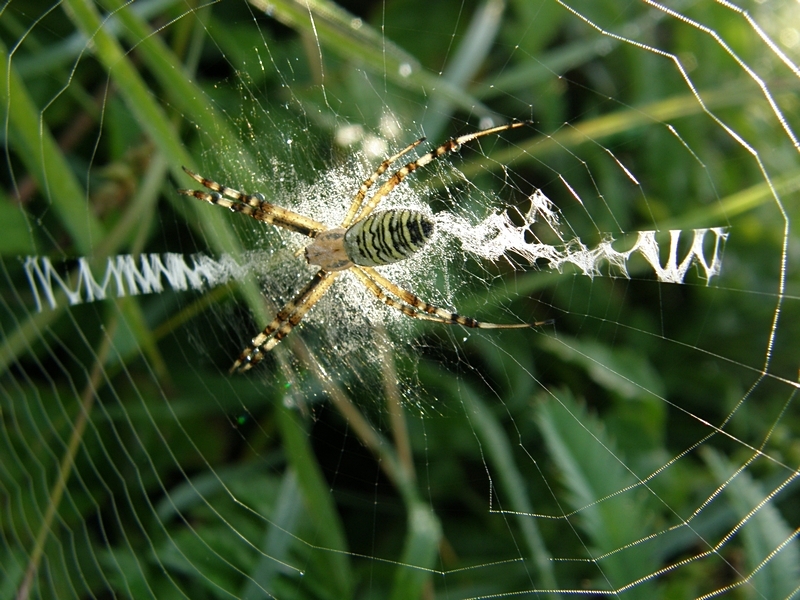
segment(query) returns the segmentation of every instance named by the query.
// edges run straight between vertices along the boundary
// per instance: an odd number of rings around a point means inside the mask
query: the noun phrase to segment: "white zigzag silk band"
[[[576,238],[558,246],[526,241],[524,229],[514,225],[506,214],[497,214],[489,217],[477,228],[449,214],[446,223],[436,220],[445,230],[459,238],[464,250],[494,262],[511,250],[532,262],[543,260],[548,262],[551,269],[560,271],[565,264],[573,264],[586,275],[592,277],[600,274],[600,266],[605,262],[619,270],[624,277],[628,277],[628,261],[637,253],[651,266],[659,282],[681,284],[692,264],[697,267],[700,276],[708,281],[721,272],[722,248],[728,235],[724,228],[692,229],[692,241],[684,257],[679,261],[678,252],[682,230],[669,231],[669,247],[665,264],[661,265],[660,250],[655,231],[638,231],[636,242],[627,250],[619,251],[611,247],[614,240],[610,235],[594,248],[589,248]],[[62,276],[47,257],[27,256],[24,266],[37,309],[40,313],[46,305],[53,309],[57,308],[59,291],[65,295],[69,305],[132,295],[161,293],[168,289],[174,291],[203,290],[242,278],[253,271],[253,258],[241,264],[228,254],[216,259],[200,254],[187,256],[175,253],[139,255],[138,261],[131,255],[120,255],[107,258],[104,276],[98,279],[92,271],[89,259],[81,257],[71,272]],[[708,235],[714,236],[707,245]]]

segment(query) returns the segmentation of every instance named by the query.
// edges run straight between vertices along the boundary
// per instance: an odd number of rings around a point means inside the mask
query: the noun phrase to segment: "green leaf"
[[[353,594],[354,582],[350,562],[347,556],[347,545],[346,536],[328,484],[325,479],[309,442],[308,432],[296,414],[287,408],[282,406],[277,409],[282,437],[287,458],[296,476],[304,507],[316,528],[315,547],[325,551],[325,559],[328,564],[326,572],[331,575],[328,585],[332,587],[335,596],[346,598]]]
[[[741,535],[745,552],[747,568],[740,571],[741,576],[746,578],[747,582],[735,581],[746,590],[753,590],[762,598],[790,598],[800,587],[800,544],[797,538],[797,533],[784,519],[773,502],[766,502],[777,489],[772,492],[753,479],[749,472],[735,465],[723,455],[710,446],[703,446],[700,453],[714,475],[717,485],[722,486],[723,495],[736,514],[739,523],[733,531],[736,535],[726,543],[735,544],[735,538]],[[780,486],[797,479],[792,473]],[[718,549],[724,555],[725,547]]]
[[[626,457],[621,456],[599,420],[574,399],[568,390],[556,390],[549,396],[541,395],[536,406],[536,421],[543,436],[550,456],[558,470],[567,492],[570,511],[564,506],[565,517],[577,523],[583,534],[576,532],[587,549],[588,557],[594,564],[589,573],[597,587],[606,590],[617,590],[658,569],[652,546],[645,543],[627,546],[643,540],[649,535],[647,489],[637,486],[639,479],[626,466],[629,462]],[[651,599],[657,597],[654,584],[646,582],[626,591],[626,596]]]

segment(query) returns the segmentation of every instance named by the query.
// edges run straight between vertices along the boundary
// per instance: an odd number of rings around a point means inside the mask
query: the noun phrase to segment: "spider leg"
[[[273,349],[299,323],[308,312],[320,299],[332,284],[338,274],[319,270],[304,288],[278,312],[275,318],[266,326],[264,330],[251,340],[251,344],[240,354],[228,372],[245,372],[262,360],[265,354]]]
[[[423,167],[440,157],[450,152],[458,152],[463,144],[481,137],[524,126],[528,122],[521,121],[476,132],[451,139],[414,161],[410,162],[394,173],[375,193],[363,207],[358,215],[353,221],[358,222],[365,218],[372,212],[382,199],[386,196],[409,175],[418,168]],[[348,227],[351,223],[346,221],[342,227]]]
[[[378,284],[374,281],[358,267],[351,268],[353,273],[366,288],[379,300],[389,306],[398,310],[409,317],[441,323],[448,324],[457,324],[455,321],[441,317],[437,315],[431,315],[409,305],[398,301],[386,295]]]
[[[342,227],[345,228],[351,224],[367,193],[370,188],[388,168],[391,164],[423,142],[426,138],[422,137],[417,140],[396,154],[383,161],[376,170],[361,186],[353,201],[343,222]]]
[[[212,194],[200,190],[178,189],[178,193],[196,198],[200,200],[244,214],[258,220],[313,238],[320,232],[328,229],[324,224],[294,212],[272,204],[266,201],[262,193],[248,195],[205,178],[184,167],[184,171],[190,176],[205,187],[212,190]]]
[[[380,300],[390,306],[396,308],[408,316],[450,324],[457,324],[472,328],[495,329],[515,329],[541,326],[550,323],[548,321],[529,323],[505,324],[488,323],[447,311],[424,301],[410,292],[401,288],[382,276],[371,267],[356,266],[352,269],[365,286]],[[406,304],[405,308],[397,302],[386,296],[383,290],[387,290]]]

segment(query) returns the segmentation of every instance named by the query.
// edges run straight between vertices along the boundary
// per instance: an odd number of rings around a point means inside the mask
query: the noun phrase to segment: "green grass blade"
[[[214,106],[208,97],[194,84],[178,58],[160,35],[156,35],[139,11],[134,10],[135,6],[129,3],[124,4],[116,0],[105,0],[104,4],[112,11],[114,16],[123,25],[122,30],[131,44],[136,44],[136,49],[142,58],[145,65],[158,80],[161,87],[168,96],[171,104],[179,110],[184,118],[190,119],[193,124],[212,132],[222,145],[227,140],[238,140],[238,133],[229,126],[227,120]],[[243,159],[249,158],[244,154]]]
[[[408,598],[418,598],[425,597],[423,591],[430,583],[433,575],[432,571],[437,565],[439,555],[438,551],[440,540],[442,535],[441,524],[429,505],[419,500],[414,500],[406,503],[407,515],[407,531],[402,555],[400,560],[403,564],[397,567],[391,596],[392,600],[404,600]]]
[[[308,515],[315,523],[318,536],[315,540],[315,546],[332,550],[325,559],[330,563],[328,571],[333,576],[329,583],[338,597],[346,598],[352,595],[354,584],[352,570],[346,554],[347,550],[346,535],[329,488],[311,447],[307,430],[302,424],[297,414],[284,407],[277,407],[279,425],[286,456],[296,475],[297,481]]]
[[[324,47],[400,87],[417,92],[424,90],[432,97],[437,98],[480,117],[491,117],[495,114],[476,98],[432,73],[425,70],[413,56],[387,39],[368,25],[345,11],[334,3],[323,0],[306,1],[296,0],[250,0],[251,4],[304,35],[312,36]]]
[[[465,94],[469,94],[469,85],[474,75],[483,67],[496,38],[505,8],[505,0],[486,0],[476,9],[469,27],[446,69],[442,75],[441,81]],[[422,129],[431,139],[439,139],[451,117],[453,102],[437,94],[423,112]]]
[[[725,456],[708,446],[700,450],[702,456],[710,468],[719,486],[724,486],[724,496],[734,511],[739,522],[746,519],[739,531],[743,540],[747,567],[742,574],[748,577],[747,583],[737,582],[744,590],[755,591],[758,597],[769,598],[791,598],[800,586],[800,546],[797,539],[797,532],[786,522],[773,502],[765,502],[771,495],[764,487],[753,479],[747,471],[736,472],[737,468]]]
[[[541,587],[553,590],[559,588],[556,579],[551,558],[534,517],[525,516],[535,512],[529,495],[526,488],[526,479],[515,463],[509,437],[494,414],[471,388],[464,386],[461,390],[461,399],[493,473],[497,477],[500,487],[508,499],[508,505],[511,510],[521,514],[517,518],[518,525],[523,534],[529,553],[538,570],[537,574]]]
[[[619,454],[600,421],[590,414],[565,391],[556,391],[553,398],[543,396],[536,409],[536,421],[543,436],[550,456],[557,466],[568,493],[568,501],[580,528],[588,538],[585,542],[591,558],[596,558],[643,539],[649,535],[646,502],[646,496],[633,490],[617,493],[637,483],[637,478],[625,468],[627,460]],[[598,589],[616,590],[657,570],[659,566],[655,563],[652,548],[646,544],[640,544],[609,555],[595,562],[596,568],[590,575]],[[657,598],[656,589],[651,583],[642,583],[625,592],[633,598]]]
[[[79,252],[88,256],[91,252],[94,244],[100,241],[104,234],[100,223],[86,208],[86,191],[75,176],[47,126],[39,109],[34,104],[22,80],[11,63],[5,46],[0,43],[0,57],[6,67],[0,70],[0,80],[2,115],[9,144],[46,195]]]

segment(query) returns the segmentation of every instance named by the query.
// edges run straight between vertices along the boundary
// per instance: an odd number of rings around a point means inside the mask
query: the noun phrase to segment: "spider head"
[[[346,230],[342,228],[337,228],[324,231],[320,233],[314,238],[314,242],[305,248],[305,256],[308,263],[312,265],[316,265],[329,272],[349,269],[353,264],[345,252],[344,241]]]

